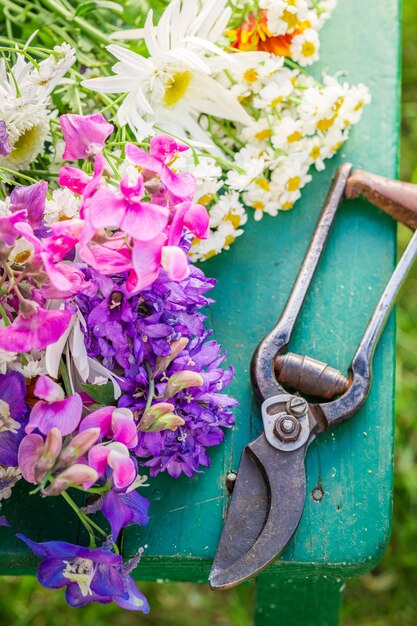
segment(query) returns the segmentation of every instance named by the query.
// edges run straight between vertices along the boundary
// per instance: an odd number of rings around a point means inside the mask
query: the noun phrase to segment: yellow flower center
[[[287,190],[291,192],[296,191],[299,187],[301,183],[301,178],[298,176],[297,176],[290,178],[287,182]]]
[[[229,221],[233,226],[236,230],[240,225],[240,217],[239,215],[235,215],[230,211],[229,211],[224,218],[225,221]]]
[[[30,257],[31,255],[31,251],[29,250],[24,250],[16,255],[14,262],[18,264],[22,264],[26,262]]]
[[[287,23],[288,27],[288,29],[292,29],[296,27],[297,23],[298,23],[297,14],[285,9],[281,17],[281,19]]]
[[[303,56],[305,57],[309,57],[314,55],[316,51],[316,47],[313,42],[309,41],[305,41],[302,45],[302,47],[301,51]]]
[[[255,82],[258,78],[258,74],[256,70],[254,69],[249,69],[247,70],[246,70],[243,76],[244,80],[249,83],[251,83]]]
[[[278,97],[272,100],[271,105],[271,107],[274,107],[281,103],[283,101],[283,97],[281,96]]]
[[[336,118],[336,115],[332,117],[333,118],[319,120],[316,125],[316,128],[320,131],[325,131],[329,129],[333,124]]]
[[[259,187],[265,191],[269,191],[269,181],[265,178],[260,178],[256,180],[256,183]]]
[[[205,194],[199,199],[197,203],[205,206],[210,203],[213,199],[213,194]]]
[[[310,157],[314,160],[318,159],[320,157],[321,151],[319,146],[314,146],[311,151],[310,153]]]
[[[301,133],[297,131],[296,131],[287,137],[287,139],[289,143],[294,143],[300,140],[302,137]]]
[[[358,111],[364,107],[364,101],[362,100],[360,100],[354,108],[354,111]]]
[[[260,141],[265,140],[266,140],[270,138],[272,134],[272,131],[269,129],[265,129],[260,131],[254,136]]]
[[[284,210],[289,210],[293,208],[294,204],[294,202],[285,202],[287,203],[283,203],[281,209]]]
[[[265,209],[265,204],[261,201],[254,201],[252,204],[253,209],[257,210],[261,210],[261,211]]]
[[[339,141],[341,142],[336,143],[333,148],[333,152],[337,152],[342,146],[343,145],[343,141]]]
[[[234,237],[230,235],[225,239],[225,248],[229,247],[235,240],[235,237]]]
[[[167,82],[164,97],[164,101],[167,106],[172,106],[182,99],[186,93],[188,89],[189,85],[191,81],[192,75],[190,71],[187,70],[182,72],[175,72],[172,76]]]
[[[207,260],[217,255],[217,251],[213,250],[210,251],[204,255],[204,259]]]

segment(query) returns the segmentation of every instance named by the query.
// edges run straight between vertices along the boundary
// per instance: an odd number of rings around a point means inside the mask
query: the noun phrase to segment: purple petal
[[[3,120],[0,120],[0,155],[7,156],[12,151],[12,147],[9,141],[9,135],[6,124]]]
[[[69,579],[63,576],[63,572],[65,568],[65,564],[62,559],[52,558],[48,558],[40,563],[37,574],[37,578],[40,584],[45,587],[51,589],[58,589],[68,584]]]
[[[48,183],[45,181],[41,181],[26,187],[23,186],[14,188],[10,195],[11,204],[10,208],[12,212],[23,210],[27,210],[28,220],[32,228],[39,228],[42,224],[42,219],[45,208],[46,197],[48,189]]]
[[[109,522],[112,530],[112,537],[113,541],[116,541],[121,529],[129,524],[133,521],[134,513],[123,501],[113,488],[105,496],[103,500],[102,513]]]
[[[141,611],[146,615],[150,609],[149,604],[145,596],[140,592],[131,576],[127,576],[125,580],[125,591],[127,592],[128,598],[127,599],[118,597],[113,598],[115,603],[122,608],[129,610],[134,610]]]
[[[124,584],[122,576],[116,568],[105,564],[99,564],[97,568],[94,576],[91,582],[91,590],[95,593],[101,596],[121,596],[125,595]]]
[[[36,542],[26,537],[22,534],[15,534],[18,538],[25,542],[28,547],[38,556],[44,558],[51,558],[58,559],[58,558],[70,560],[75,558],[78,546],[76,546],[67,542],[56,541],[42,542]]]
[[[5,516],[0,516],[0,526],[6,527],[10,527],[11,526],[9,522],[8,521]]]
[[[22,420],[27,411],[27,407],[25,403],[26,390],[25,377],[19,372],[12,371],[0,376],[0,399],[7,403],[9,407],[10,416],[16,420]]]
[[[100,596],[94,593],[90,595],[83,596],[80,589],[79,584],[73,583],[68,585],[66,590],[65,597],[67,603],[71,606],[76,608],[87,604],[93,602],[98,602],[102,604],[107,604],[112,602],[113,598],[109,596],[108,597]]]
[[[16,434],[10,431],[4,431],[0,433],[0,465],[6,465],[4,466],[14,467],[18,466],[18,449],[21,441],[24,435],[23,425]]]

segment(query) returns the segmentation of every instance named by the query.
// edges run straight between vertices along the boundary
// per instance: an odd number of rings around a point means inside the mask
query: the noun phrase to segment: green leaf
[[[95,402],[103,406],[112,405],[116,405],[114,395],[114,391],[112,382],[108,381],[105,385],[89,384],[82,384],[82,388]]]
[[[123,13],[123,7],[119,4],[115,2],[108,0],[92,0],[79,5],[74,14],[74,16],[83,16],[92,11],[99,9],[106,9],[112,11],[116,13]]]

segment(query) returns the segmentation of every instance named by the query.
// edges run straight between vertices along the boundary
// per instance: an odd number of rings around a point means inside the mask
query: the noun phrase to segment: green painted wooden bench
[[[316,175],[293,212],[247,225],[245,236],[227,253],[204,264],[205,271],[219,279],[210,319],[218,340],[228,346],[230,362],[236,367],[236,378],[231,391],[239,400],[234,431],[227,434],[225,445],[212,452],[212,468],[194,479],[174,480],[164,476],[152,481],[149,495],[152,501],[150,526],[126,531],[122,548],[126,557],[134,554],[140,545],[149,544],[137,574],[140,579],[206,582],[221,530],[227,502],[226,474],[237,467],[242,448],[261,430],[259,410],[252,397],[248,368],[253,349],[280,315],[301,263],[333,175],[341,161],[348,160],[358,167],[394,178],[397,170],[399,75],[399,0],[339,0],[339,5],[322,34],[322,69],[333,72],[346,68],[349,82],[365,82],[372,90],[373,101],[342,153],[329,164],[326,172]],[[312,443],[307,458],[307,504],[299,528],[280,561],[257,579],[256,624],[270,624],[320,626],[337,624],[343,581],[369,570],[379,561],[389,538],[391,524],[394,372],[394,320],[390,319],[375,355],[373,387],[366,405],[353,419]],[[393,268],[396,247],[395,226],[391,219],[361,201],[342,205],[301,317],[290,349],[316,357],[346,371],[368,319]],[[34,573],[36,560],[14,536],[15,529],[37,540],[56,539],[77,541],[81,529],[62,501],[25,497],[21,486],[22,498],[6,504],[3,509],[14,529],[0,529],[0,574]],[[314,488],[322,489],[323,497],[316,500],[311,496]]]

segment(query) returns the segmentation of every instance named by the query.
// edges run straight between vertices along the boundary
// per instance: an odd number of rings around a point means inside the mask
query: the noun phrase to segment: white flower
[[[48,374],[45,365],[45,357],[37,359],[32,355],[25,355],[27,363],[23,365],[19,360],[13,365],[12,369],[20,372],[24,377],[29,379],[34,378],[38,376]]]
[[[254,219],[257,221],[261,220],[265,213],[275,217],[278,213],[279,205],[277,201],[277,196],[271,190],[270,182],[265,178],[260,178],[254,182],[243,195],[243,198],[246,205],[255,210]]]
[[[121,125],[129,125],[140,139],[155,133],[154,126],[182,138],[189,136],[196,142],[213,143],[198,123],[198,117],[202,113],[237,122],[247,123],[250,118],[234,96],[216,78],[216,74],[238,62],[240,54],[228,54],[214,44],[225,27],[231,12],[226,8],[227,0],[206,0],[199,11],[196,0],[172,0],[155,28],[152,23],[153,13],[149,11],[143,31],[137,33],[143,36],[149,53],[149,59],[117,45],[111,45],[107,48],[119,61],[112,67],[116,75],[83,81],[83,86],[104,93],[127,93],[126,97],[118,110],[118,118]]]
[[[0,374],[5,374],[9,369],[13,369],[13,364],[19,356],[15,353],[11,352],[0,349]]]
[[[12,493],[12,489],[16,482],[22,478],[19,468],[15,467],[0,467],[0,500],[10,498]]]
[[[288,68],[280,68],[277,72],[272,75],[270,80],[266,84],[259,92],[258,96],[254,98],[254,106],[259,109],[272,108],[280,107],[284,99],[291,95],[294,90],[294,83],[298,74],[298,70],[291,70]]]
[[[260,177],[268,166],[269,162],[269,155],[266,153],[261,153],[260,150],[253,146],[249,145],[237,152],[235,159],[235,164],[243,171],[229,170],[226,183],[234,190],[241,191],[245,189],[256,179]]]
[[[38,68],[26,61],[22,55],[17,52],[17,60],[14,66],[9,68],[4,59],[0,59],[0,119],[5,123],[11,150],[9,154],[0,157],[0,165],[17,170],[25,169],[42,152],[45,142],[49,137],[49,123],[51,115],[50,106],[50,93],[58,83],[75,59],[74,50],[66,44],[55,47],[52,55],[40,63]]]
[[[272,35],[282,35],[293,32],[300,22],[305,21],[308,15],[308,4],[306,0],[259,0],[259,8],[267,10],[267,23]]]
[[[307,155],[301,153],[286,157],[281,163],[272,173],[271,178],[271,191],[275,194],[278,199],[280,209],[288,210],[292,208],[294,204],[301,196],[301,190],[307,183],[311,181],[312,177],[308,172],[309,167],[309,163],[307,159]]]
[[[66,188],[62,188],[52,191],[52,198],[47,200],[45,206],[44,218],[46,223],[50,225],[56,222],[64,220],[69,220],[78,217],[80,208],[80,201],[78,197]]]
[[[9,255],[8,260],[13,263],[23,265],[33,257],[34,250],[34,246],[27,239],[23,237],[19,237],[16,241]]]
[[[302,66],[312,65],[319,57],[319,49],[320,45],[318,33],[313,28],[308,28],[292,38],[290,49],[291,57]]]
[[[297,120],[288,115],[287,115],[274,125],[271,140],[272,145],[277,149],[286,149],[292,145],[298,143],[302,138],[304,134],[304,129],[302,120]]]

